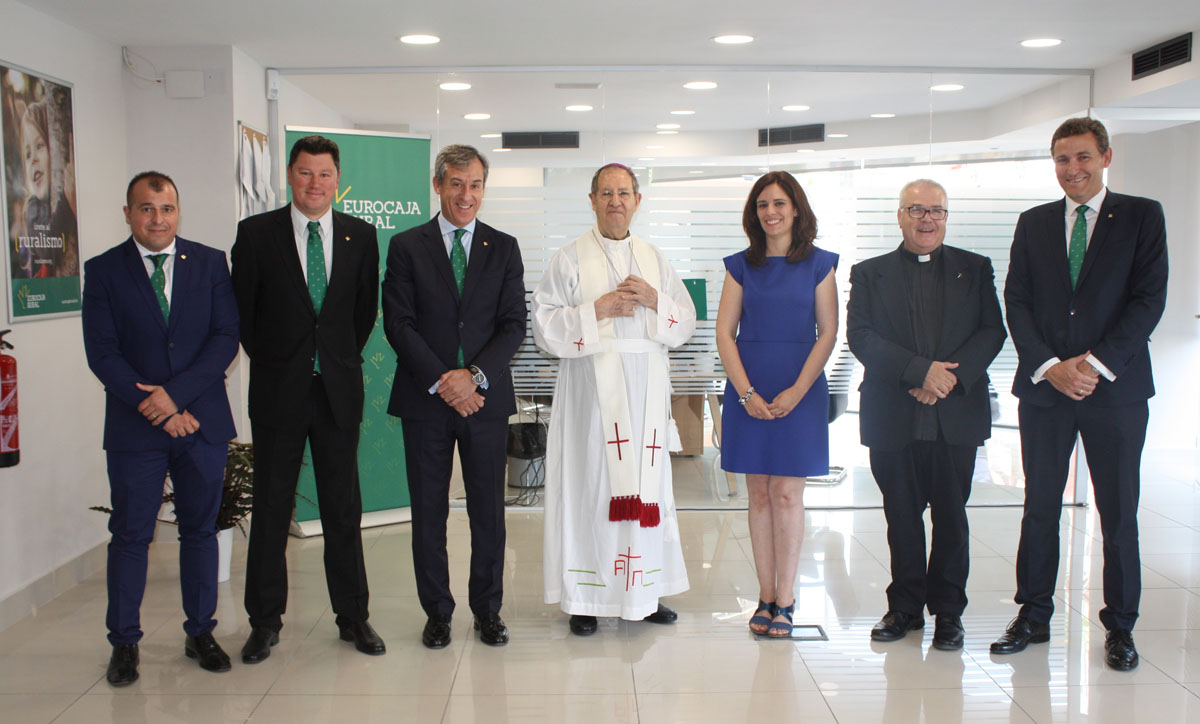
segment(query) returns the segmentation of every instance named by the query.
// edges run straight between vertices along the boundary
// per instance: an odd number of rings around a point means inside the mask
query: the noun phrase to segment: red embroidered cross
[[[631,565],[632,560],[641,558],[641,556],[633,556],[631,553],[631,548],[627,546],[627,553],[623,554],[619,554],[614,563],[614,576],[622,572],[626,573],[626,591],[629,591],[631,585],[635,585],[639,575],[644,575],[643,569],[632,570]]]
[[[674,316],[669,316],[668,319],[669,324],[669,328],[674,326],[674,325],[678,323],[673,317]]]
[[[577,346],[577,351],[580,351],[584,345],[584,342],[582,337],[577,341],[573,343]]]
[[[607,444],[617,444],[618,459],[622,460],[620,444],[629,442],[629,439],[620,439],[618,424],[614,422],[614,430],[616,439],[612,441],[607,441]]]
[[[655,461],[655,451],[663,447],[656,445],[657,431],[658,430],[654,429],[653,434],[652,444],[645,447],[648,449],[651,449],[652,453],[651,462],[651,466],[653,466]]]

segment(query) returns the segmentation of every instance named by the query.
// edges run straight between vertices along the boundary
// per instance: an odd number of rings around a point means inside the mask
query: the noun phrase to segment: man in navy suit
[[[1077,435],[1083,439],[1103,534],[1105,607],[1098,613],[1106,630],[1106,664],[1117,671],[1129,671],[1139,663],[1131,632],[1137,618],[1141,587],[1137,518],[1140,462],[1148,418],[1148,399],[1154,392],[1148,341],[1164,310],[1168,275],[1165,217],[1158,201],[1107,191],[1102,174],[1113,158],[1106,128],[1093,118],[1066,120],[1052,136],[1051,151],[1064,199],[1023,212],[1016,226],[1004,296],[1009,326],[1020,360],[1012,391],[1019,399],[1019,420],[1026,495],[1017,560],[1017,601],[1022,610],[991,648],[996,655],[1022,651],[1028,643],[1048,642],[1059,556],[1059,523],[1070,458]]]
[[[357,463],[358,440],[364,400],[361,356],[377,317],[379,249],[373,225],[331,209],[340,179],[340,153],[334,141],[317,135],[299,139],[291,149],[287,171],[293,201],[288,206],[242,220],[231,254],[233,283],[241,318],[241,342],[250,360],[249,406],[256,465],[245,596],[251,631],[242,650],[243,663],[257,663],[267,658],[279,638],[288,590],[285,551],[305,442],[310,444],[323,535],[326,580],[340,638],[368,655],[385,654],[385,645],[367,621],[369,594],[361,540],[362,505]]]
[[[107,571],[108,597],[107,625],[113,650],[106,676],[112,686],[126,686],[138,678],[141,603],[146,582],[148,554],[168,472],[172,480],[180,544],[180,582],[185,615],[185,654],[209,671],[228,671],[231,662],[214,638],[218,557],[216,519],[221,501],[228,443],[236,434],[225,388],[225,371],[237,354],[238,316],[224,253],[175,236],[179,220],[178,192],[172,180],[159,172],[144,172],[131,179],[124,211],[132,238],[86,262],[82,312],[84,343],[89,366],[107,390],[104,436],[112,504]]]
[[[450,145],[436,157],[433,187],[440,197],[441,213],[429,222],[392,237],[388,253],[382,305],[386,335],[399,357],[388,412],[402,419],[412,515],[414,564],[419,600],[428,617],[421,640],[429,648],[443,648],[450,642],[452,613],[455,603],[450,590],[446,544],[446,525],[453,450],[457,442],[466,491],[471,533],[469,603],[483,643],[498,646],[508,642],[508,632],[500,616],[505,538],[504,497],[507,421],[516,408],[509,363],[525,335],[526,316],[522,261],[516,239],[477,220],[488,172],[487,159],[471,146]]]

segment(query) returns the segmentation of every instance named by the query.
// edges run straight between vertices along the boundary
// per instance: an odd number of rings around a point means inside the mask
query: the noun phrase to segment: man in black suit
[[[443,148],[436,158],[433,188],[440,197],[441,213],[429,222],[392,237],[382,289],[382,308],[386,335],[399,360],[388,411],[402,420],[412,515],[414,565],[419,599],[428,619],[421,638],[428,648],[442,648],[450,642],[454,599],[450,591],[446,542],[446,526],[453,451],[457,442],[466,491],[471,533],[469,602],[481,640],[488,645],[505,645],[509,634],[500,616],[505,538],[504,499],[507,418],[516,411],[509,362],[525,336],[526,319],[522,261],[516,239],[477,220],[488,172],[487,159],[471,146],[453,145]]]
[[[967,503],[970,492],[977,448],[989,437],[991,420],[987,369],[1000,350],[1006,336],[994,284],[994,272],[988,257],[943,244],[948,213],[945,190],[934,181],[916,180],[902,188],[897,215],[903,238],[900,248],[852,267],[847,336],[850,348],[865,368],[860,391],[860,432],[862,444],[870,448],[871,471],[883,495],[893,578],[887,590],[888,611],[870,633],[873,641],[895,641],[924,626],[923,608],[935,616],[934,648],[957,651],[963,644],[962,614],[967,604],[965,589],[969,566]],[[923,513],[929,506],[933,525],[930,555],[927,562]]]
[[[1159,202],[1107,191],[1102,174],[1113,158],[1105,127],[1092,118],[1067,119],[1053,134],[1051,148],[1058,180],[1067,198],[1025,211],[1017,221],[1005,293],[1008,322],[1020,360],[1012,391],[1017,398],[1025,484],[1025,500],[1017,562],[1017,602],[1023,608],[990,650],[995,654],[1021,652],[1028,643],[1048,642],[1059,553],[1058,528],[1070,459],[1077,435],[1083,438],[1104,542],[1104,607],[1098,615],[1106,629],[1106,664],[1123,672],[1139,664],[1131,632],[1137,617],[1141,586],[1137,520],[1140,462],[1148,418],[1148,399],[1154,392],[1148,341],[1164,310],[1168,273],[1165,219]]]
[[[291,150],[287,173],[293,201],[283,208],[242,220],[232,252],[234,289],[241,312],[241,342],[250,360],[249,411],[255,448],[254,500],[248,553],[245,603],[252,629],[241,655],[246,664],[264,660],[277,640],[287,599],[286,544],[305,441],[310,445],[324,539],[326,580],[341,639],[354,642],[357,650],[374,655],[385,653],[385,645],[368,623],[368,590],[360,531],[362,507],[356,459],[364,399],[361,353],[373,328],[377,311],[379,255],[375,227],[331,208],[340,178],[339,150],[335,142],[317,135],[299,139]]]
[[[104,436],[112,504],[107,572],[109,641],[114,646],[106,677],[111,686],[128,686],[138,678],[141,605],[146,581],[149,544],[153,538],[166,475],[171,474],[179,532],[179,575],[185,619],[185,654],[207,671],[229,671],[231,662],[214,638],[218,558],[216,519],[220,508],[228,442],[236,435],[225,386],[225,371],[237,354],[238,317],[224,252],[175,236],[180,216],[177,188],[169,176],[153,171],[137,174],[128,186],[125,215],[132,237],[86,263],[82,315],[85,350],[90,367],[106,389]]]

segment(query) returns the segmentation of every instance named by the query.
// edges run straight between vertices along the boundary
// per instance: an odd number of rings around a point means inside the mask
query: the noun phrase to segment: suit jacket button
[[[458,326],[460,329],[464,327],[464,322],[460,321],[458,324]]]
[[[1072,317],[1076,315],[1076,310],[1072,309],[1070,310],[1069,311],[1069,316],[1073,316]]]
[[[174,349],[175,347],[175,343],[173,342],[168,342],[168,349]]]

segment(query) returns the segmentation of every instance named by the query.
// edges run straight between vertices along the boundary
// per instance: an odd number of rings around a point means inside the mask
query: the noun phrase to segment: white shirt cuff
[[[1053,357],[1048,360],[1038,367],[1031,378],[1033,384],[1037,384],[1044,380],[1044,375],[1052,366],[1062,361],[1058,357]]]
[[[1097,358],[1094,355],[1090,354],[1084,359],[1090,364],[1108,381],[1113,382],[1116,380],[1116,376]]]

